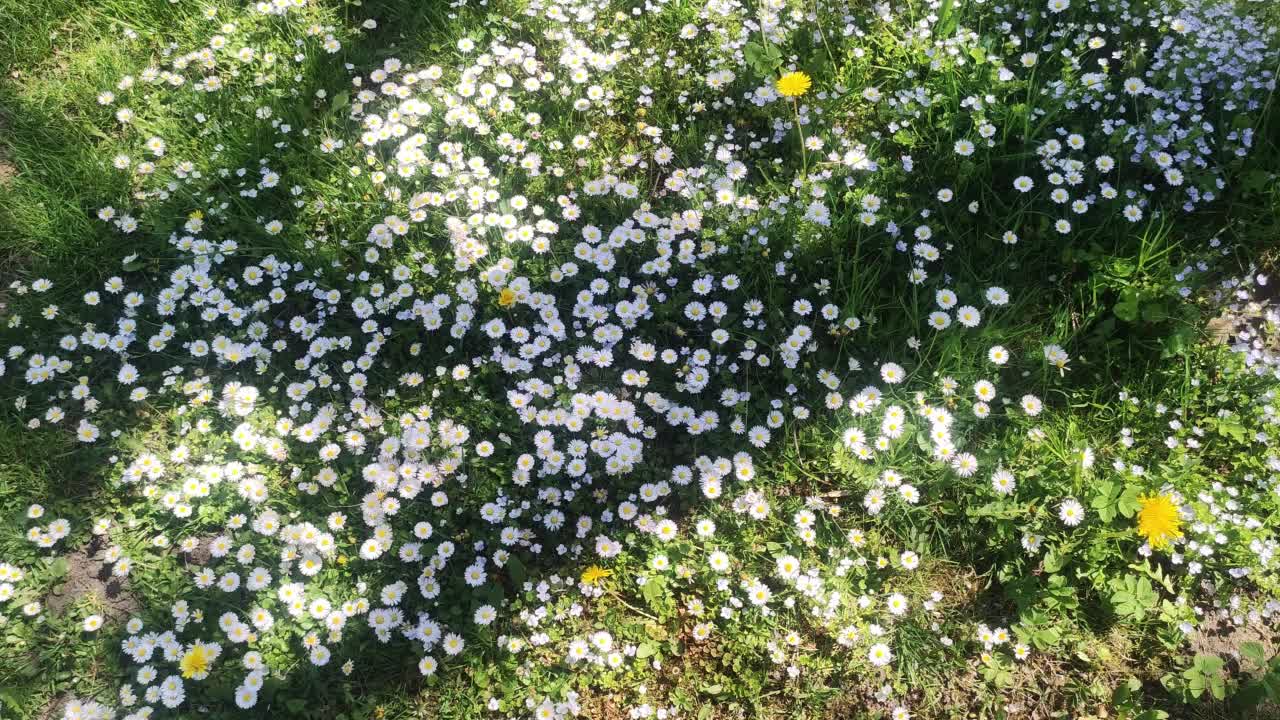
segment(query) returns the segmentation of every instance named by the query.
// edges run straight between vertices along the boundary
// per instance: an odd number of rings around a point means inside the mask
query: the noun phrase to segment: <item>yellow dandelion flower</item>
[[[584,584],[593,585],[612,575],[613,571],[594,565],[586,568],[581,575],[581,580]]]
[[[802,96],[810,89],[812,82],[810,77],[804,72],[797,71],[784,74],[776,83],[776,89],[782,96],[792,98]]]
[[[1165,494],[1139,496],[1140,507],[1137,519],[1137,533],[1146,539],[1153,548],[1162,548],[1167,546],[1171,540],[1182,537],[1181,520],[1178,507],[1170,496]]]
[[[498,305],[504,308],[510,307],[516,302],[517,296],[516,292],[509,288],[505,288],[500,291],[498,301]]]
[[[190,679],[197,675],[207,673],[209,669],[212,653],[202,645],[196,644],[180,659],[180,668],[183,678]]]

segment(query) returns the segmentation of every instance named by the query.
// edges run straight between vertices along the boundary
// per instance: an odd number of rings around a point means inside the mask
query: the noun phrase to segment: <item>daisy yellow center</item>
[[[797,71],[784,74],[776,83],[776,90],[783,96],[792,98],[804,95],[809,89],[812,83],[811,78],[804,72]]]
[[[516,301],[517,293],[509,288],[503,288],[499,294],[498,303],[500,307],[511,307]]]
[[[1167,546],[1171,540],[1181,537],[1181,519],[1177,506],[1170,496],[1163,494],[1140,496],[1139,501],[1140,507],[1137,520],[1138,524],[1137,533],[1147,539],[1151,547],[1160,548]]]

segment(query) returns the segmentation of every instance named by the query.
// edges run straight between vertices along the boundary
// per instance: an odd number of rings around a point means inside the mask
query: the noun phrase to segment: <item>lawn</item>
[[[1248,0],[908,0],[879,4],[842,0],[0,0],[0,718],[294,718],[805,718],[1149,720],[1280,716],[1280,117],[1280,6]]]

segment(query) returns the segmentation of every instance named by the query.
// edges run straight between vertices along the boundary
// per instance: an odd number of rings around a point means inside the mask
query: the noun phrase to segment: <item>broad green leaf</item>
[[[1126,322],[1133,323],[1138,320],[1140,313],[1140,305],[1136,291],[1127,288],[1121,295],[1120,301],[1116,303],[1113,309],[1114,314],[1120,319]]]
[[[1138,499],[1141,494],[1141,490],[1136,487],[1129,487],[1119,497],[1117,503],[1117,507],[1122,515],[1127,518],[1132,518],[1138,511],[1141,507]]]
[[[1043,569],[1049,573],[1057,573],[1065,565],[1065,561],[1060,554],[1055,551],[1049,551],[1045,556],[1043,563]]]
[[[1218,655],[1204,654],[1199,654],[1194,657],[1192,669],[1204,675],[1213,675],[1220,672],[1226,664]]]
[[[1261,643],[1250,641],[1241,644],[1239,651],[1242,656],[1260,667],[1266,665],[1266,660],[1265,649]]]
[[[506,565],[513,585],[517,593],[521,591],[528,575],[522,561],[514,554],[507,559]]]
[[[776,46],[762,44],[751,40],[744,48],[744,56],[747,63],[759,77],[769,77],[782,63],[782,55]]]

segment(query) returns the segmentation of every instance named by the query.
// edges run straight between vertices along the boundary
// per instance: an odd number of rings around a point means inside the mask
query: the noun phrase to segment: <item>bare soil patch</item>
[[[108,622],[125,618],[139,611],[141,606],[137,599],[130,593],[127,579],[112,577],[110,567],[104,560],[105,544],[96,538],[89,545],[67,556],[68,569],[65,581],[51,592],[46,605],[52,614],[60,614],[68,607],[86,596],[93,595],[95,605],[101,608],[100,612]]]
[[[1211,654],[1240,662],[1239,648],[1246,643],[1253,642],[1261,645],[1267,658],[1274,657],[1280,649],[1280,636],[1277,629],[1268,626],[1260,619],[1248,619],[1244,624],[1236,624],[1225,618],[1221,618],[1216,621],[1202,624],[1189,639],[1192,650],[1197,654]]]
[[[13,178],[16,177],[17,171],[16,167],[8,161],[4,148],[0,145],[0,187],[7,188],[11,186]]]

